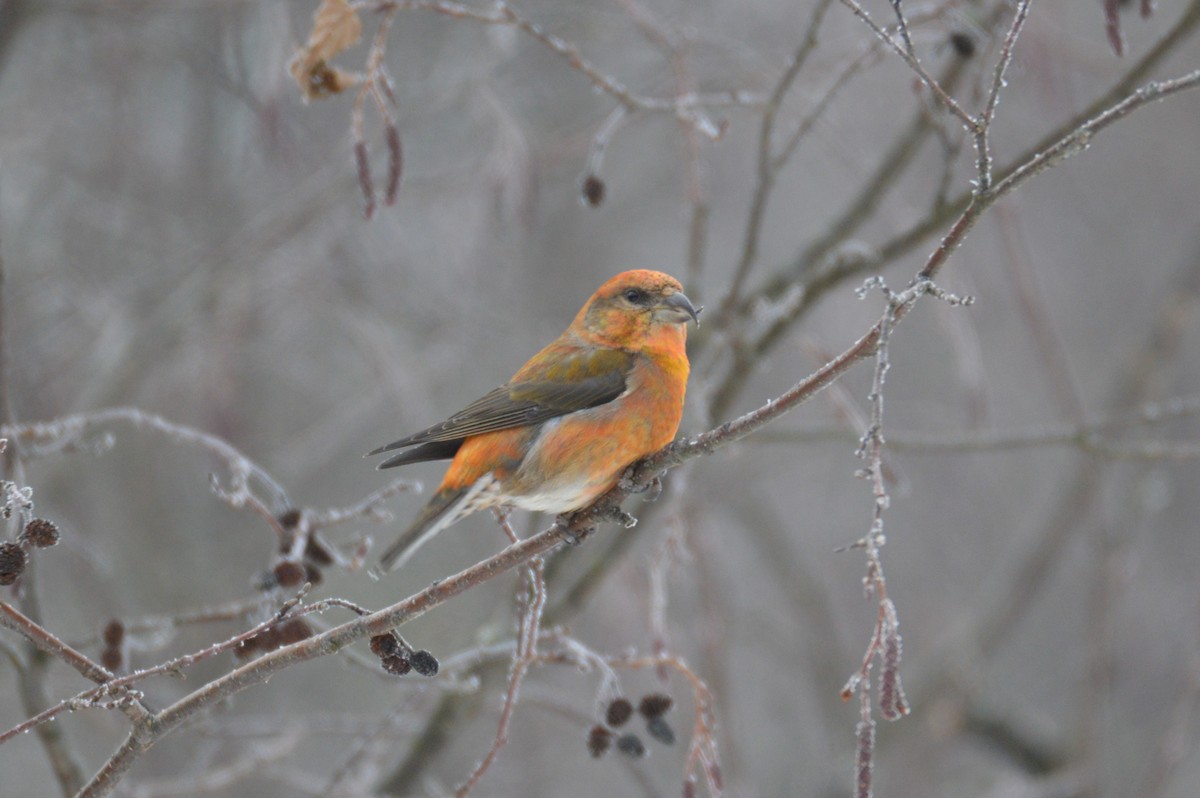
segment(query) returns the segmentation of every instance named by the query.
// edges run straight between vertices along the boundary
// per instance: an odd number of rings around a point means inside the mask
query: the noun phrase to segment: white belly
[[[575,483],[565,483],[546,486],[535,495],[518,496],[512,497],[511,503],[517,507],[527,510],[558,514],[583,507],[591,501],[595,492],[595,487],[585,480]]]

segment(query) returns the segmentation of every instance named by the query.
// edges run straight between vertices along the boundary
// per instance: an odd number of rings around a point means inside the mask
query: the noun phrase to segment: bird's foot
[[[555,524],[558,528],[562,538],[569,546],[578,546],[582,541],[582,536],[574,533],[571,529],[571,514],[561,514],[556,517]]]
[[[636,479],[636,466],[630,466],[622,475],[618,483],[619,488],[630,494],[648,494],[644,497],[644,501],[653,502],[660,498],[663,488],[663,483],[660,476],[653,477],[648,483],[642,484]]]

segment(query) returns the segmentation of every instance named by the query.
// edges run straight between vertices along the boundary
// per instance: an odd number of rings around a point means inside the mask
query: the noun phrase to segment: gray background
[[[0,3],[0,233],[12,403],[21,421],[131,404],[224,437],[267,468],[307,507],[350,505],[387,481],[361,453],[441,418],[501,382],[564,327],[595,286],[622,268],[653,267],[685,277],[688,210],[680,126],[666,114],[639,117],[616,137],[604,162],[607,202],[590,210],[577,197],[589,140],[614,103],[529,36],[417,10],[398,15],[387,46],[407,164],[398,203],[365,222],[351,156],[349,95],[303,105],[285,64],[309,28],[314,2],[9,2]],[[926,301],[895,333],[886,424],[898,445],[884,565],[899,610],[913,717],[879,727],[878,796],[1136,795],[1164,773],[1163,796],[1190,796],[1200,778],[1195,706],[1200,655],[1197,463],[1127,462],[1051,445],[960,453],[900,447],[904,440],[976,429],[1025,430],[1078,418],[1071,394],[1091,418],[1115,414],[1121,389],[1151,401],[1199,391],[1200,97],[1195,91],[1138,112],[992,210],[944,270],[941,285],[979,300],[967,310]],[[669,642],[717,692],[723,769],[732,796],[847,795],[851,781],[856,706],[837,697],[868,641],[876,606],[861,597],[862,554],[833,552],[866,532],[872,507],[842,403],[865,407],[871,372],[864,367],[766,432],[669,476],[665,496],[633,532],[607,527],[562,566],[577,574],[613,535],[637,536],[571,623],[572,633],[604,652],[652,648],[647,603],[650,564],[674,522],[684,523],[690,552],[670,577]],[[117,427],[112,451],[34,459],[26,469],[38,511],[61,525],[65,544],[37,557],[47,626],[71,641],[89,637],[110,617],[141,618],[246,597],[275,545],[261,519],[223,507],[207,490],[215,461],[150,435]],[[222,766],[247,751],[239,717],[300,734],[288,752],[217,795],[297,795],[296,778],[327,779],[356,745],[344,727],[372,729],[398,705],[403,719],[382,765],[397,763],[438,697],[418,680],[391,681],[331,657],[273,677],[151,750],[127,778],[126,788]],[[752,289],[785,267],[855,194],[920,103],[912,74],[890,55],[844,90],[782,173],[767,213]],[[1129,54],[1113,56],[1098,2],[1037,3],[1019,45],[993,135],[1003,165],[1101,94],[1174,23],[1186,3],[1162,2],[1151,20],[1124,13]],[[508,744],[477,795],[677,795],[685,747],[653,745],[649,760],[588,759],[582,741],[594,714],[595,676],[552,665],[530,675]],[[702,89],[769,91],[806,28],[811,2],[652,2],[648,7],[670,29],[690,32],[689,66]],[[758,114],[750,109],[715,109],[728,134],[698,149],[711,215],[703,272],[687,290],[715,307],[739,257],[754,179]],[[517,6],[641,94],[670,95],[671,67],[617,2],[537,2]],[[829,292],[739,386],[734,414],[776,395],[860,335],[881,311],[878,295],[859,303],[849,281]],[[330,569],[319,591],[380,608],[499,549],[503,539],[490,518],[475,517],[444,533],[403,571],[380,582]],[[406,627],[412,641],[444,658],[510,623],[514,578],[500,578]],[[944,162],[932,138],[856,237],[877,245],[926,215]],[[871,33],[835,2],[815,53],[779,115],[788,130]],[[503,684],[493,678],[481,710],[426,769],[414,792],[457,784],[490,743]],[[60,722],[90,774],[125,736],[120,714],[91,709]],[[31,735],[0,747],[5,795],[51,795],[55,783]],[[955,58],[945,39],[983,11],[967,1],[913,32],[920,55],[936,74]],[[726,361],[711,345],[695,362],[683,433],[710,427],[702,411]],[[192,630],[132,659],[143,666],[234,633],[230,625]],[[226,659],[197,668],[186,683],[160,679],[143,688],[159,707],[229,667]],[[1200,65],[1200,45],[1192,35],[1153,74],[1172,78]],[[423,499],[400,496],[394,526],[353,525],[330,539],[395,533]],[[893,285],[904,285],[937,241],[931,237],[885,270]],[[7,664],[0,671],[0,727],[23,720]],[[1041,773],[997,742],[1010,732],[1055,762]],[[1015,581],[1021,556],[1051,540],[1036,587]],[[1194,416],[1130,438],[1195,440]],[[671,682],[676,730],[686,742],[690,704],[685,683]],[[58,665],[49,684],[56,699],[84,687],[77,675]],[[377,116],[366,117],[378,185],[384,164]],[[952,194],[969,188],[970,142],[957,163]],[[650,673],[623,677],[631,696],[661,687]],[[1011,605],[1013,623],[967,640]],[[1177,770],[1164,772],[1162,747],[1178,742]],[[428,486],[441,476],[433,464],[408,469]],[[364,63],[362,45],[338,59],[348,69]],[[873,16],[889,21],[889,3],[870,2]]]

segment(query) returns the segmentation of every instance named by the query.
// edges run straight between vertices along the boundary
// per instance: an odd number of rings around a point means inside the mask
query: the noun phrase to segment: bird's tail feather
[[[490,504],[479,505],[480,494],[487,492],[494,482],[488,474],[468,487],[444,488],[433,495],[430,501],[399,538],[379,558],[379,574],[395,570],[405,563],[422,544],[462,517]]]
[[[401,536],[380,556],[380,571],[386,573],[394,570],[404,564],[420,546],[460,517],[455,505],[461,503],[469,491],[465,489],[444,489],[437,492]]]

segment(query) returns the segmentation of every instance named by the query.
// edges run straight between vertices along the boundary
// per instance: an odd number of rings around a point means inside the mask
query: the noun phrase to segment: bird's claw
[[[555,523],[564,542],[570,546],[578,546],[582,541],[582,536],[575,534],[571,529],[569,516],[564,514],[558,516]]]
[[[649,494],[644,497],[644,501],[653,502],[659,498],[663,490],[663,483],[661,477],[656,475],[647,484],[640,484],[635,478],[635,472],[636,466],[630,466],[623,474],[618,484],[621,489],[630,494]]]

